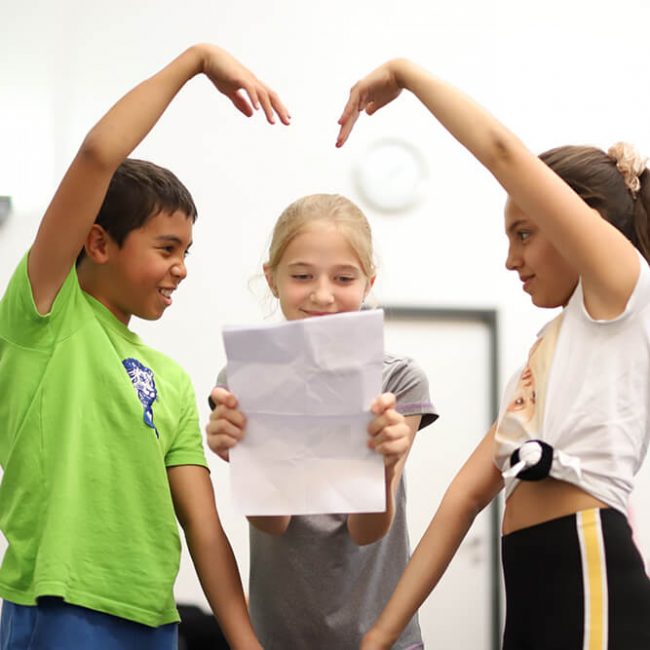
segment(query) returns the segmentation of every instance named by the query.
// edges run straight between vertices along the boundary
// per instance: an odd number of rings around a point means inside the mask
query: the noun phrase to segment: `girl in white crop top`
[[[371,115],[409,89],[436,119],[492,173],[509,195],[505,208],[505,229],[509,243],[506,267],[517,273],[536,307],[565,309],[540,334],[525,365],[507,388],[500,417],[456,476],[384,611],[364,638],[363,650],[387,649],[441,577],[476,516],[506,485],[502,548],[507,605],[503,648],[537,650],[589,648],[650,648],[650,585],[626,521],[626,507],[634,476],[645,457],[650,431],[650,236],[650,178],[645,161],[630,145],[619,143],[606,153],[593,147],[560,147],[536,157],[505,127],[466,96],[409,61],[399,58],[385,63],[355,85],[341,117],[337,146],[343,146],[362,110]]]

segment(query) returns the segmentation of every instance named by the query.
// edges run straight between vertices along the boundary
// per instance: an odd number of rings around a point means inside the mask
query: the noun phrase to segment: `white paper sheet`
[[[384,458],[367,447],[367,426],[371,419],[369,406],[380,393],[383,362],[383,311],[369,310],[258,326],[224,328],[223,337],[228,362],[227,371],[229,389],[238,397],[239,407],[247,416],[246,437],[230,453],[232,493],[236,507],[245,515],[287,515],[333,513],[378,512],[385,510]]]

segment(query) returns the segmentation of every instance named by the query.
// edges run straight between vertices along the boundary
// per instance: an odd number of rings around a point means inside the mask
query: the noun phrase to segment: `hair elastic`
[[[618,142],[610,147],[607,153],[610,158],[616,162],[616,167],[623,176],[626,185],[632,194],[634,199],[641,186],[640,177],[645,170],[648,159],[646,157],[642,157],[633,145],[625,142]]]

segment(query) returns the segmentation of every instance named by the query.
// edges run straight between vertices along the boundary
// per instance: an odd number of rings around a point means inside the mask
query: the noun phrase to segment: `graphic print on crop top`
[[[513,393],[506,395],[507,405],[496,432],[497,446],[518,447],[528,440],[543,438],[543,417],[548,384],[548,378],[564,313],[562,312],[545,327],[542,333],[530,350],[527,363],[522,372]]]

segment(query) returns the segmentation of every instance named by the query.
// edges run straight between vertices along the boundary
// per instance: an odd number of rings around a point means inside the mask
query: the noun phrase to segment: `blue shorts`
[[[25,606],[3,601],[0,622],[0,650],[178,650],[178,624],[172,623],[155,628],[93,610],[65,603],[61,598],[45,597],[39,599],[37,606]]]

